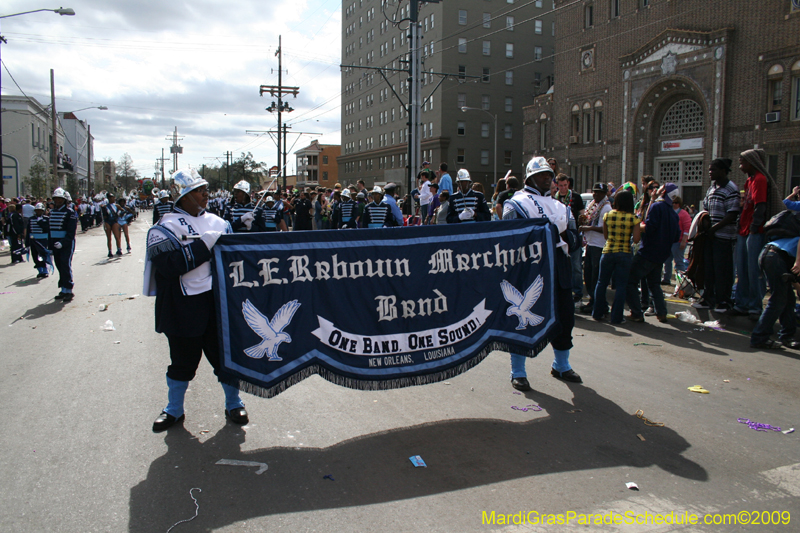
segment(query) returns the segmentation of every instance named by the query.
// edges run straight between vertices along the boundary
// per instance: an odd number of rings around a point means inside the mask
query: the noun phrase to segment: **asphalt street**
[[[55,276],[37,281],[31,263],[10,266],[8,252],[0,254],[0,313],[1,343],[0,406],[3,423],[0,432],[0,530],[4,532],[164,532],[181,520],[197,517],[174,528],[174,532],[347,531],[800,531],[800,388],[797,383],[800,351],[762,352],[748,348],[749,321],[731,322],[720,332],[676,321],[613,326],[578,315],[571,361],[586,383],[567,384],[550,377],[551,348],[527,363],[533,392],[518,395],[509,385],[509,354],[496,351],[475,368],[446,382],[383,392],[363,392],[340,387],[313,376],[272,399],[243,395],[252,421],[244,428],[225,422],[222,390],[204,361],[187,394],[185,424],[160,434],[151,433],[152,422],[166,403],[165,371],[169,360],[166,338],[154,332],[153,299],[141,296],[145,236],[150,215],[147,211],[131,228],[133,253],[107,260],[104,234],[98,227],[78,236],[74,258],[75,300],[65,305],[52,299],[58,293]],[[552,514],[698,515],[700,525],[577,525],[505,524],[498,516],[518,514],[535,521],[534,512]],[[704,525],[706,513],[748,513],[747,521],[774,519],[785,510],[792,515],[790,525]],[[751,429],[739,419],[799,430],[789,434]],[[419,454],[428,466],[415,468],[408,458]],[[664,427],[649,426],[634,414],[638,411]],[[709,395],[687,390],[701,384]],[[109,319],[115,330],[102,330]]]

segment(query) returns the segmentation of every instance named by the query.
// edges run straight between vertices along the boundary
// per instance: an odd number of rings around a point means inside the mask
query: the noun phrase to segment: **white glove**
[[[470,208],[465,208],[459,215],[459,219],[463,221],[470,220],[474,218],[474,211]]]
[[[53,245],[54,248],[59,250],[62,249],[62,244],[59,242],[55,242]]]
[[[247,228],[249,230],[251,229],[254,218],[254,216],[252,212],[248,212],[243,215],[240,219],[241,221]]]
[[[213,248],[216,243],[222,232],[218,231],[206,231],[201,237],[201,239],[207,247],[209,251]]]

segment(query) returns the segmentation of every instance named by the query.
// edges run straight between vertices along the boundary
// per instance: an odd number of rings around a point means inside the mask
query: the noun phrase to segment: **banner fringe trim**
[[[290,387],[311,376],[317,374],[328,382],[352,389],[366,391],[380,391],[434,383],[453,378],[469,370],[481,362],[493,351],[500,351],[513,353],[531,358],[536,357],[549,343],[549,339],[545,339],[532,347],[522,348],[518,346],[499,341],[490,342],[481,350],[468,360],[460,364],[434,373],[407,377],[381,380],[368,380],[356,379],[342,375],[318,365],[311,365],[293,374],[274,387],[267,388],[230,376],[220,377],[220,381],[238,388],[241,392],[265,398],[271,398],[283,392]]]

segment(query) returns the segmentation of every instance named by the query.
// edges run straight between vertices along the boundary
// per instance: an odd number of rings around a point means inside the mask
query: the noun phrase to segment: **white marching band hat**
[[[249,195],[250,193],[250,185],[247,181],[243,180],[239,181],[241,182],[236,183],[234,187],[233,188],[234,192],[236,190],[240,190]]]
[[[180,188],[180,192],[178,197],[175,202],[177,204],[180,199],[188,193],[203,186],[207,186],[208,182],[201,177],[197,171],[193,169],[187,170],[179,170],[172,175],[171,178]]]
[[[457,174],[457,181],[471,181],[471,178],[469,173],[468,170],[464,169],[460,169]]]

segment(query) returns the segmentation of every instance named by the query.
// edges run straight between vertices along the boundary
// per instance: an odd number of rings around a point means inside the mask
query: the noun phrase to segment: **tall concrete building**
[[[435,167],[446,161],[453,175],[460,168],[468,168],[474,180],[483,182],[488,193],[494,181],[494,162],[496,157],[498,178],[510,168],[519,168],[522,162],[522,109],[548,90],[553,81],[553,57],[554,29],[551,0],[461,0],[420,4],[419,19],[421,38],[423,104],[420,123],[422,157]],[[343,3],[342,25],[342,65],[354,65],[342,69],[342,155],[338,158],[340,182],[347,185],[363,178],[368,186],[396,181],[405,192],[408,181],[408,118],[403,105],[408,103],[407,73],[385,70],[386,81],[379,71],[357,68],[361,66],[402,70],[407,68],[410,3],[378,0],[353,0]],[[436,73],[452,74],[439,86],[442,77]]]
[[[72,179],[77,188],[78,194],[85,195],[89,193],[92,170],[93,140],[88,123],[77,118],[74,113],[59,113],[61,127],[63,128],[66,141],[63,152],[71,159],[71,164],[63,166],[72,174],[67,174],[67,179]]]
[[[641,175],[652,175],[659,181],[679,184],[685,203],[698,205],[710,183],[707,168],[713,158],[724,157],[735,161],[731,178],[741,186],[746,177],[736,168],[740,152],[757,146],[768,153],[768,169],[774,180],[773,207],[800,181],[800,2],[796,0],[738,0],[734,2],[717,0],[556,0],[556,83],[553,93],[541,97],[525,109],[525,157],[536,154],[556,157],[564,170],[576,179],[576,188],[583,192],[599,181],[637,181]]]

